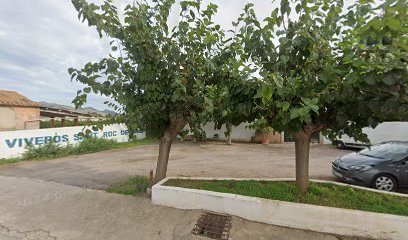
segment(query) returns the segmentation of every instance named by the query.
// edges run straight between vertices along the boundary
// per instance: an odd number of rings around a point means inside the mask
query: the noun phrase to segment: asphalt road
[[[154,168],[156,162],[157,146],[149,145],[129,149],[109,151],[85,155],[38,162],[29,162],[10,165],[0,167],[0,240],[30,240],[79,239],[83,240],[126,239],[183,239],[209,239],[204,237],[193,235],[191,232],[202,211],[194,210],[182,210],[156,206],[152,205],[148,196],[132,197],[108,193],[98,190],[124,179],[131,175],[147,174],[150,169]],[[294,156],[293,145],[273,145],[269,146],[238,144],[227,146],[219,144],[203,144],[183,143],[174,145],[169,166],[169,175],[178,176],[260,177],[294,177]],[[322,240],[357,239],[353,237],[345,237],[280,227],[253,222],[233,217],[230,240],[245,239]],[[347,153],[327,146],[313,145],[311,151],[311,173],[314,178],[330,179],[330,162],[335,156]]]
[[[87,189],[48,181],[18,177],[8,177],[0,176],[0,240],[71,240],[75,239],[82,240],[126,240],[130,239],[145,240],[209,240],[207,238],[191,234],[191,232],[202,211],[194,210],[184,210],[155,206],[150,203],[150,199],[146,197],[133,197],[108,193],[98,190]],[[332,235],[280,227],[247,221],[233,216],[230,240],[264,239],[289,240],[331,240],[356,239],[351,237],[338,237]]]
[[[230,177],[245,178],[270,178],[295,177],[295,157],[293,144],[272,144],[268,145],[250,144],[234,144],[230,146],[220,143],[198,143],[186,142],[173,145],[168,168],[168,176]],[[0,175],[7,176],[25,177],[96,189],[103,189],[110,185],[124,180],[133,175],[148,175],[150,170],[156,168],[158,145],[146,145],[133,148],[106,151],[97,153],[36,162],[28,162],[4,166],[0,166]],[[335,180],[331,172],[331,163],[335,157],[349,153],[349,150],[339,150],[331,145],[312,144],[310,152],[310,177],[316,179]]]

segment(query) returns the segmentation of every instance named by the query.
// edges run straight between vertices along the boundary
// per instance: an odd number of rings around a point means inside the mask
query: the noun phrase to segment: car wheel
[[[336,144],[337,148],[340,149],[344,149],[345,147],[344,143],[341,141],[337,141]]]
[[[381,174],[376,177],[373,182],[373,187],[378,190],[389,191],[389,192],[393,191],[397,188],[397,184],[396,180],[392,177],[388,175]]]

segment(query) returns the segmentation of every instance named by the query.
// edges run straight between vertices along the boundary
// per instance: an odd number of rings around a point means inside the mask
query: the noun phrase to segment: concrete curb
[[[372,237],[382,239],[406,239],[406,226],[408,226],[408,217],[386,214],[375,213],[362,211],[304,204],[250,197],[240,195],[168,186],[161,185],[169,179],[178,179],[175,177],[165,179],[153,186],[152,193],[152,203],[158,205],[183,209],[200,209],[234,215],[250,220],[270,224],[281,226],[308,230],[342,235]],[[223,178],[191,178],[179,177],[179,179],[204,180],[255,180],[278,181],[290,181],[294,179],[245,179]],[[326,181],[314,180],[316,182],[327,182],[339,185],[350,185]],[[394,194],[395,195],[407,197],[405,194]]]

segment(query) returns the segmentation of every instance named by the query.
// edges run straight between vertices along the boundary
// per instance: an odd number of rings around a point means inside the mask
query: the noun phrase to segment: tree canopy
[[[254,121],[259,116],[256,110],[256,102],[254,98],[255,95],[259,86],[259,80],[253,74],[256,70],[248,63],[246,58],[241,55],[245,55],[241,39],[236,36],[236,29],[229,31],[233,33],[233,38],[228,39],[228,44],[225,45],[216,63],[220,67],[218,73],[220,79],[216,84],[214,91],[216,98],[214,98],[214,111],[212,119],[215,123],[215,128],[219,129],[224,125],[226,125],[227,129],[226,135],[230,137],[232,126],[236,126],[242,123]],[[237,23],[232,24],[237,25]]]
[[[272,10],[270,15],[261,22],[257,18],[252,4],[247,4],[234,27],[232,38],[226,40],[226,34],[212,19],[218,7],[210,2],[205,8],[200,0],[181,1],[180,19],[174,28],[169,31],[168,18],[175,0],[157,0],[136,2],[126,6],[122,17],[112,0],[105,0],[101,6],[82,0],[72,0],[80,18],[97,29],[100,37],[107,37],[110,41],[112,53],[101,61],[86,64],[82,69],[69,69],[72,78],[88,86],[79,91],[74,102],[79,106],[85,102],[88,94],[92,92],[110,96],[114,101],[107,103],[122,111],[125,122],[131,130],[139,128],[155,130],[161,138],[155,182],[165,178],[170,149],[174,138],[188,124],[194,129],[210,120],[214,120],[218,128],[223,124],[234,124],[261,119],[275,130],[293,134],[295,141],[297,182],[304,192],[308,186],[308,167],[310,139],[313,133],[321,131],[328,137],[333,138],[345,133],[359,140],[368,141],[367,136],[361,132],[363,127],[374,127],[386,120],[408,120],[408,41],[407,0],[383,0],[378,3],[371,0],[359,0],[346,8],[342,0],[281,0],[278,8]]]
[[[275,130],[293,134],[295,141],[298,183],[303,190],[307,190],[309,145],[312,134],[321,130],[331,138],[345,133],[359,140],[368,141],[367,136],[362,133],[362,127],[374,127],[386,120],[406,119],[408,102],[407,91],[407,18],[405,1],[395,0],[388,0],[375,7],[373,1],[359,1],[344,11],[343,1],[320,0],[316,1],[295,1],[281,0],[279,8],[274,9],[269,17],[262,22],[258,21],[252,4],[248,4],[239,20],[244,25],[239,32],[250,60],[259,66],[262,84],[256,97],[262,99],[263,116]],[[296,13],[296,17],[290,16],[291,12]]]
[[[217,10],[217,6],[210,3],[204,9],[200,0],[180,1],[181,10],[179,23],[169,31],[168,24],[168,17],[175,0],[155,0],[150,3],[144,2],[136,2],[125,7],[122,20],[113,1],[107,0],[101,5],[89,3],[85,0],[71,0],[81,19],[97,29],[100,37],[106,37],[110,39],[112,53],[98,62],[88,63],[81,69],[69,69],[72,78],[88,86],[80,90],[74,102],[79,105],[85,102],[87,94],[91,92],[102,94],[112,98],[110,105],[120,110],[128,127],[132,130],[139,128],[147,128],[158,133],[161,138],[158,166],[156,173],[156,181],[161,180],[165,175],[171,144],[176,135],[189,123],[191,127],[198,126],[210,118],[213,110],[214,84],[217,79],[219,66],[215,65],[216,57],[220,57],[220,51],[223,47],[224,34],[219,25],[214,23],[211,19]]]

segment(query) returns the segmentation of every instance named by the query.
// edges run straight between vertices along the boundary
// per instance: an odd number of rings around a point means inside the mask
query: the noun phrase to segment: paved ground
[[[209,143],[201,144],[188,142],[176,144],[172,147],[167,176],[192,176],[215,177],[241,177],[262,178],[291,177],[295,176],[294,144],[271,144],[266,146],[257,144],[235,144],[228,146],[221,143]],[[102,189],[112,184],[123,180],[132,175],[147,175],[151,169],[155,169],[157,159],[158,145],[147,145],[128,149],[114,150],[79,156],[72,156],[55,160],[22,163],[15,165],[0,166],[0,175],[9,176],[18,176],[39,179],[95,189]],[[311,145],[310,160],[310,178],[334,180],[331,171],[331,163],[336,156],[347,154],[349,150],[339,150],[330,145],[322,145],[317,144]]]
[[[123,240],[132,239],[149,240],[160,239],[167,240],[171,239],[178,240],[199,239],[208,240],[208,238],[196,236],[190,233],[201,212],[196,210],[192,211],[153,206],[147,197],[132,197],[76,187],[53,182],[18,177],[8,177],[0,176],[0,240],[63,240],[67,239],[96,240],[112,239]],[[280,227],[252,222],[233,217],[230,239],[235,240],[260,239],[295,240],[299,239],[308,240],[326,240],[353,239]]]
[[[154,206],[146,196],[132,197],[108,193],[88,188],[102,188],[133,175],[145,174],[155,166],[157,146],[152,145],[123,150],[118,150],[40,162],[30,162],[0,167],[0,240],[15,240],[88,239],[92,240],[107,239],[209,239],[190,234],[190,232],[202,211],[191,211]],[[215,176],[236,177],[294,177],[294,162],[293,145],[273,145],[269,146],[237,144],[230,146],[215,144],[202,144],[184,143],[174,145],[169,168],[169,175]],[[285,228],[252,222],[233,217],[230,239],[291,239],[334,239],[356,239]],[[348,153],[325,146],[313,145],[311,151],[311,172],[313,177],[326,179],[330,177],[330,163],[335,156]]]

